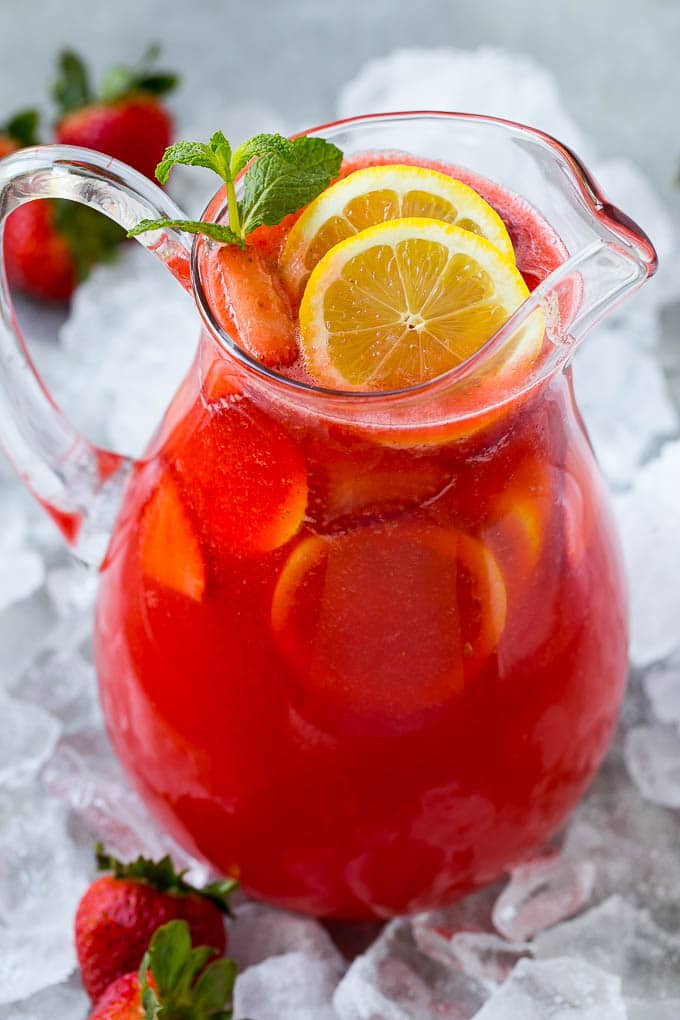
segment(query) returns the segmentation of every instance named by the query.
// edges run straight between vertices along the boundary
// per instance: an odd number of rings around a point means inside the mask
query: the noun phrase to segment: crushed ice
[[[483,47],[476,52],[403,50],[370,64],[342,91],[337,108],[342,116],[379,109],[435,108],[470,109],[532,123],[560,137],[585,157],[608,196],[647,228],[663,259],[658,278],[598,328],[576,358],[575,375],[580,403],[615,498],[631,591],[633,672],[621,728],[600,776],[565,830],[561,852],[516,867],[506,885],[483,891],[448,909],[393,922],[353,961],[344,960],[320,923],[251,903],[239,903],[230,945],[242,968],[236,991],[236,1018],[251,1015],[258,1020],[442,1020],[675,1020],[680,1014],[680,460],[679,421],[658,357],[662,307],[680,296],[679,258],[668,214],[640,170],[627,160],[605,161],[563,107],[551,73],[526,58]],[[0,697],[5,734],[0,749],[0,1020],[82,1020],[88,1008],[75,971],[71,932],[75,904],[92,873],[91,839],[98,836],[122,856],[170,851],[200,880],[202,870],[150,823],[141,803],[128,786],[103,734],[89,647],[95,582],[67,559],[51,526],[4,468],[0,473]],[[191,359],[198,321],[188,298],[142,250],[128,244],[118,264],[100,268],[78,292],[58,346],[44,345],[34,353],[47,382],[66,410],[93,439],[127,454],[139,453]],[[229,129],[237,138],[258,130],[286,130],[270,110],[231,108]],[[208,179],[179,173],[176,197],[195,216],[211,191]],[[190,128],[203,136],[223,115],[223,100],[215,95],[210,109],[216,116]]]

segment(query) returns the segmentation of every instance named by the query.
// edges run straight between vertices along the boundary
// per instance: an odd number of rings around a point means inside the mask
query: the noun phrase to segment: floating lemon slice
[[[490,205],[471,187],[445,174],[423,167],[407,165],[387,165],[366,168],[354,172],[326,190],[309,205],[290,231],[280,260],[280,270],[288,291],[294,299],[299,300],[310,273],[325,254],[338,243],[367,228],[381,222],[403,218],[424,217],[451,223],[486,238],[510,259],[514,260],[513,246],[503,221]]]
[[[430,380],[464,362],[488,341],[530,294],[514,262],[486,239],[460,227],[429,218],[405,218],[381,223],[340,242],[324,255],[309,278],[299,312],[301,350],[310,374],[321,384],[336,389],[360,391],[400,389]],[[541,348],[544,326],[542,314],[537,310],[523,324],[494,370],[504,373],[532,363]]]

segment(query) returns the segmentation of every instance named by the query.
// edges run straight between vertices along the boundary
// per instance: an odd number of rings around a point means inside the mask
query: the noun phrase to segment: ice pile
[[[367,929],[326,929],[317,922],[253,904],[240,903],[231,934],[231,949],[242,969],[236,988],[236,1020],[472,1020],[679,1020],[680,1007],[680,450],[678,419],[657,354],[662,306],[677,299],[680,286],[676,245],[665,210],[636,166],[626,161],[606,162],[563,109],[551,75],[525,58],[483,48],[475,53],[405,50],[370,65],[341,93],[338,110],[343,115],[381,108],[467,108],[531,122],[571,143],[593,165],[606,193],[647,228],[666,264],[655,281],[599,328],[577,357],[576,375],[581,404],[614,494],[631,585],[633,673],[619,734],[595,785],[566,828],[561,847],[516,868],[508,880],[448,909],[392,922],[345,958],[336,947],[360,943]],[[0,1020],[84,1020],[88,1005],[79,986],[70,934],[75,903],[92,874],[91,839],[99,836],[119,855],[171,853],[200,880],[203,871],[151,823],[111,753],[98,709],[90,646],[94,580],[67,560],[52,529],[15,482],[0,474],[0,708],[4,722],[0,754]],[[90,436],[125,453],[138,453],[191,359],[199,323],[188,298],[153,259],[131,244],[117,265],[99,269],[78,294],[58,347],[43,346],[35,355],[55,395]],[[179,175],[180,199],[194,215],[206,199],[210,183]],[[267,110],[231,129],[236,136],[283,126]],[[217,120],[187,130],[201,138]]]

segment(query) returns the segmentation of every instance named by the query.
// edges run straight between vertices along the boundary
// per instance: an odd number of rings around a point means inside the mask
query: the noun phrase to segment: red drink
[[[471,421],[442,420],[442,405],[414,425],[396,404],[369,419],[349,408],[272,381],[267,388],[205,332],[192,370],[130,486],[103,574],[97,626],[97,659],[103,702],[115,749],[149,805],[181,843],[241,880],[246,890],[280,905],[327,916],[381,916],[438,905],[489,881],[550,836],[578,800],[604,754],[619,709],[626,667],[625,599],[620,560],[592,454],[573,401],[570,376],[562,373]],[[559,241],[542,219],[518,199],[476,183],[506,221],[524,277],[532,288],[565,256]],[[283,233],[275,227],[258,238],[263,248],[275,251]]]

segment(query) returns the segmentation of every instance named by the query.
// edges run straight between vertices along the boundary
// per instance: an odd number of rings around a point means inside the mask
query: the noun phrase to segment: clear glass
[[[125,494],[103,565],[95,650],[103,705],[116,751],[149,806],[185,846],[241,879],[246,890],[284,906],[319,914],[349,917],[383,916],[440,905],[490,880],[553,833],[579,798],[606,750],[621,700],[626,668],[626,599],[618,546],[602,485],[573,397],[568,361],[590,326],[655,270],[655,251],[640,229],[606,203],[572,153],[538,131],[486,118],[449,114],[401,114],[362,118],[316,129],[346,153],[404,154],[482,177],[513,224],[533,293],[513,317],[470,361],[436,380],[398,393],[342,394],[286,379],[249,358],[220,326],[208,299],[212,245],[198,238],[191,254],[191,282],[204,328],[195,361],[142,460],[132,466],[89,446],[62,421],[18,352],[6,284],[2,359],[7,383],[1,405],[6,444],[34,491],[52,513],[77,513],[76,536],[101,533],[113,507],[112,484],[126,476]],[[61,195],[106,208],[126,227],[142,216],[174,215],[164,194],[119,166],[110,174],[88,154],[42,149],[0,164],[7,211],[23,196]],[[493,383],[531,317],[544,316],[546,341],[530,371]],[[189,281],[189,254],[181,238],[160,230],[144,240],[184,284]],[[550,259],[531,230],[557,237]],[[224,195],[217,194],[206,214],[219,217]]]

